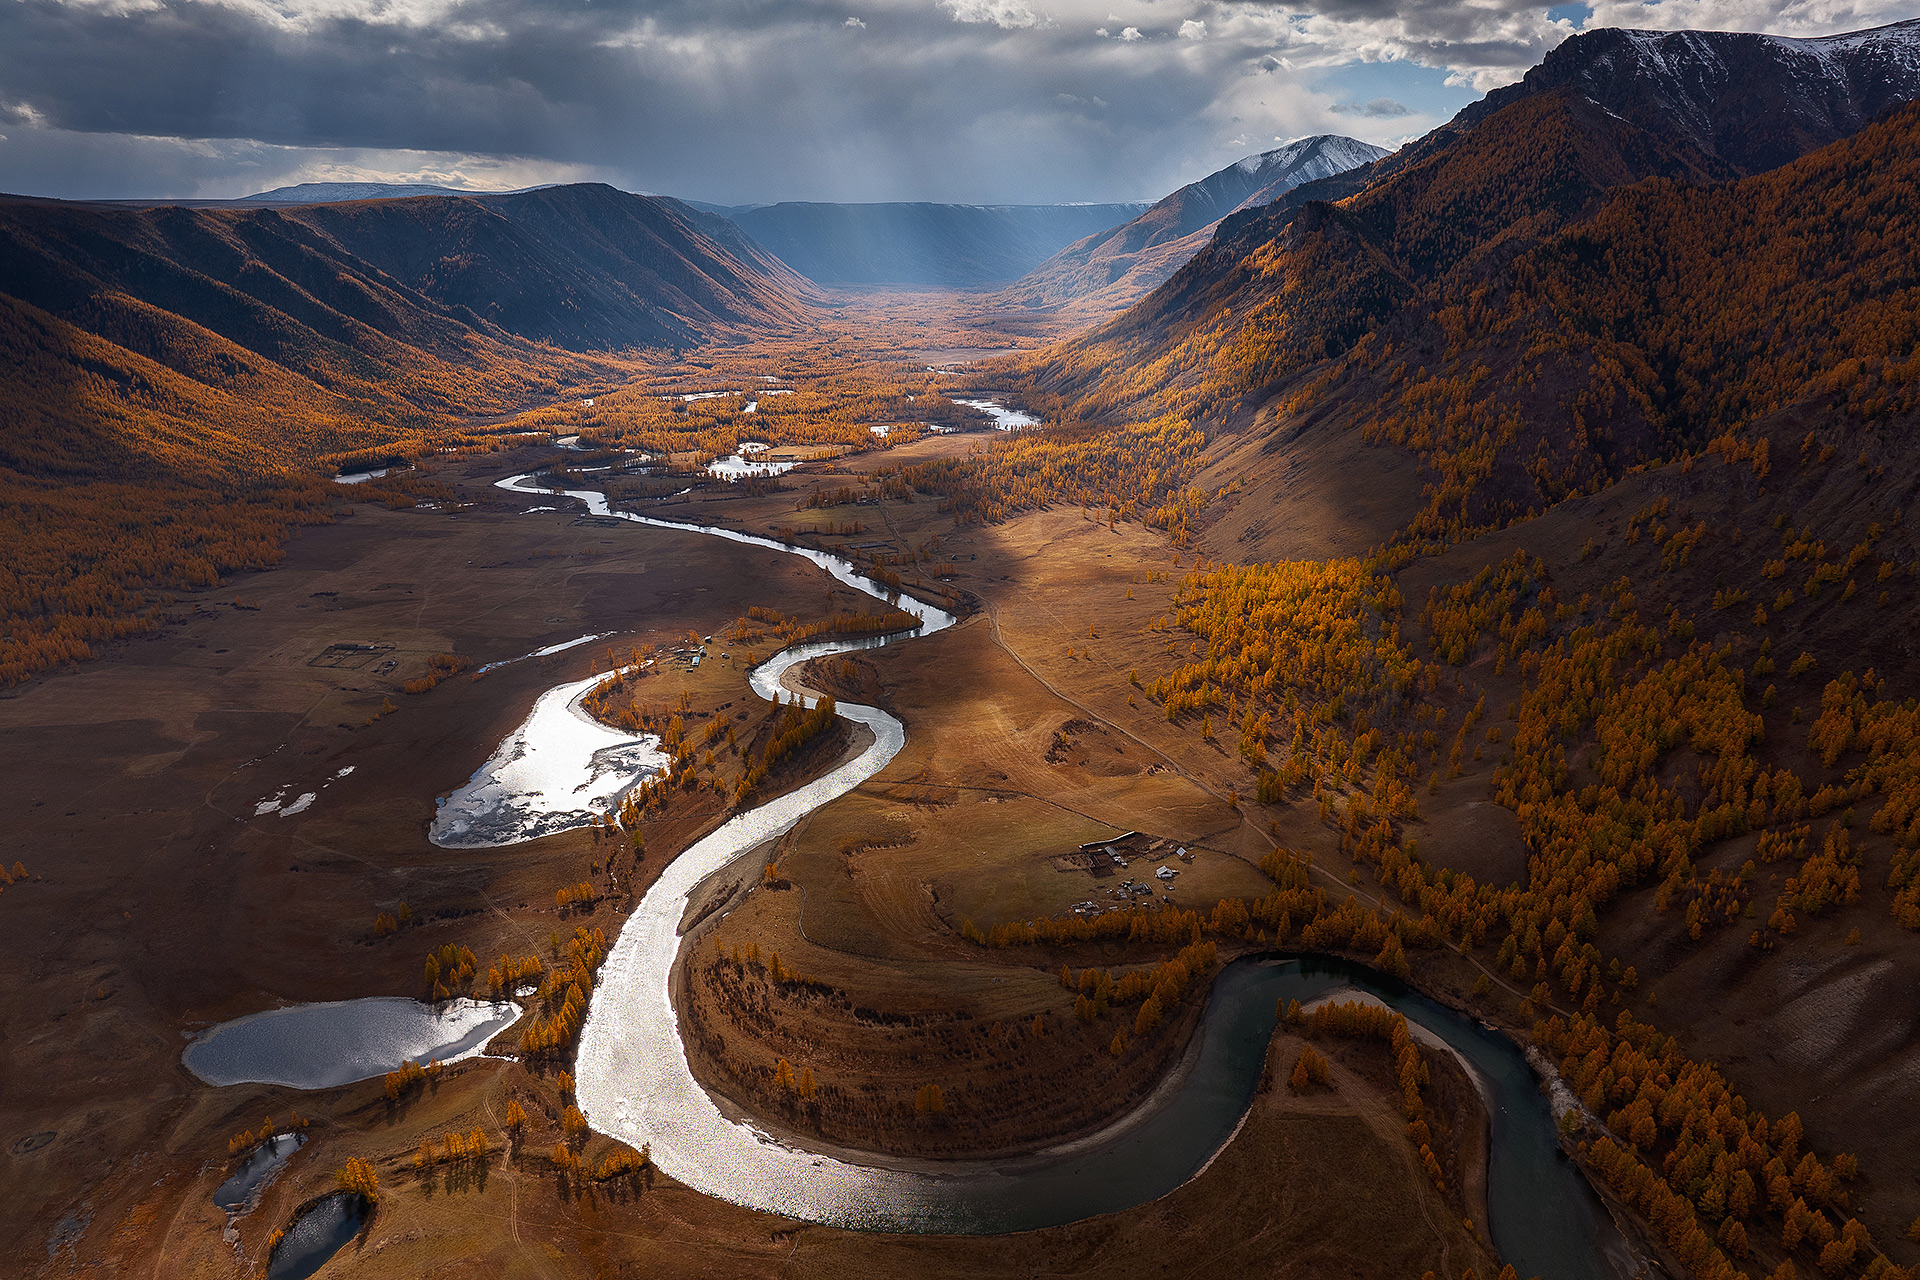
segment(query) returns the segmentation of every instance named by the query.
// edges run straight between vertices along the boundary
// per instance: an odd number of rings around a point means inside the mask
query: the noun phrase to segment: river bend
[[[1525,1059],[1509,1039],[1360,965],[1323,958],[1249,958],[1232,963],[1216,978],[1184,1081],[1102,1133],[1052,1152],[1007,1162],[923,1162],[916,1169],[852,1163],[791,1146],[723,1112],[691,1072],[669,991],[689,896],[704,879],[882,770],[905,743],[902,723],[877,708],[841,702],[837,713],[871,730],[874,740],[859,756],[807,785],[731,818],[670,863],[639,903],[611,948],[584,1025],[574,1071],[578,1102],[594,1128],[636,1146],[647,1143],[660,1170],[707,1195],[792,1218],[851,1228],[907,1232],[997,1233],[1041,1228],[1128,1208],[1164,1195],[1199,1172],[1231,1137],[1252,1100],[1279,1003],[1356,987],[1368,991],[1441,1037],[1469,1063],[1490,1112],[1489,1224],[1497,1250],[1522,1273],[1554,1280],[1612,1280],[1626,1247],[1582,1174],[1562,1155],[1552,1114]],[[574,497],[594,514],[802,555],[842,582],[916,615],[923,626],[907,635],[807,644],[783,651],[751,672],[752,688],[762,698],[773,698],[787,672],[814,657],[894,643],[953,625],[952,615],[904,596],[896,599],[842,558],[741,532],[611,511],[600,492],[544,489],[527,474],[500,481],[502,488]]]

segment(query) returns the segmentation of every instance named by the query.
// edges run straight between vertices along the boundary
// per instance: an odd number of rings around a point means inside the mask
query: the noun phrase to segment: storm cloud
[[[1579,5],[1554,9],[1499,0],[1470,6],[1414,0],[1320,0],[1301,6],[1171,0],[235,0],[11,0],[0,7],[0,189],[67,196],[237,195],[292,181],[381,178],[491,187],[594,178],[631,188],[720,201],[929,199],[980,202],[1151,199],[1241,156],[1311,132],[1341,132],[1389,145],[1429,128],[1485,89],[1513,79],[1576,29]],[[1782,4],[1768,0],[1664,0],[1662,4],[1596,2],[1588,25],[1735,27],[1814,35],[1897,18],[1893,3]]]

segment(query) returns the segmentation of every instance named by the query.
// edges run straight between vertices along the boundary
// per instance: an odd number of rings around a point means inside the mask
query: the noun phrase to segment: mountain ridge
[[[1607,28],[1568,39],[1522,80],[1465,109],[1448,125],[1371,166],[1361,191],[1328,193],[1338,205],[1298,199],[1229,216],[1206,248],[1133,308],[1032,365],[1042,390],[1078,401],[1091,417],[1133,416],[1166,410],[1221,413],[1208,405],[1265,400],[1275,382],[1318,361],[1334,359],[1426,291],[1482,288],[1527,249],[1596,208],[1606,192],[1653,176],[1702,183],[1728,179],[1786,150],[1802,156],[1857,117],[1836,110],[1817,115],[1821,128],[1777,129],[1750,150],[1705,147],[1743,121],[1779,111],[1772,75],[1782,54],[1800,47],[1745,33],[1691,32],[1652,40],[1653,48],[1717,51],[1723,93],[1704,108],[1687,60],[1634,63],[1643,70],[1667,67],[1667,76],[1603,77],[1625,49],[1640,58],[1650,43]],[[1859,100],[1846,66],[1879,68],[1867,106],[1887,97],[1920,98],[1920,57],[1911,57],[1920,21],[1828,38],[1847,57],[1819,81],[1847,102]]]
[[[1133,220],[1074,242],[999,293],[995,300],[1011,306],[1070,308],[1092,314],[1117,311],[1145,296],[1203,248],[1214,226],[1231,213],[1281,200],[1298,189],[1359,170],[1391,154],[1388,150],[1337,135],[1314,135],[1273,150],[1249,156],[1169,194]],[[1332,189],[1320,188],[1319,198],[1333,198]]]
[[[1514,101],[1556,88],[1568,88],[1650,131],[1676,128],[1694,147],[1723,164],[1722,176],[1765,171],[1852,133],[1894,105],[1920,95],[1920,17],[1898,23],[1825,37],[1801,38],[1752,33],[1684,30],[1669,32],[1607,27],[1580,33],[1561,43],[1517,83],[1497,88],[1400,154],[1416,159]]]

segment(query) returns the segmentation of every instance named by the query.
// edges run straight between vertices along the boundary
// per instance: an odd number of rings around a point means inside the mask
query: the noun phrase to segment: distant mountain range
[[[423,184],[376,182],[313,182],[281,187],[240,198],[229,203],[262,204],[307,204],[429,196],[471,196],[514,193],[538,188],[525,188],[510,192],[490,192]]]
[[[1318,199],[1335,198],[1359,187],[1364,167],[1390,154],[1386,149],[1337,135],[1317,135],[1247,158],[1174,192],[1125,224],[1090,235],[1064,248],[998,295],[998,300],[1016,306],[1074,307],[1093,313],[1122,310],[1159,285],[1204,247],[1218,221],[1232,212],[1272,203],[1305,186],[1354,173],[1348,182],[1314,189]]]
[[[967,287],[1005,283],[1017,279],[1078,238],[1128,221],[1147,208],[1142,204],[986,205],[906,203],[853,204],[791,202],[730,207],[696,203],[694,207],[724,216],[798,272],[819,283],[839,285],[880,284]]]

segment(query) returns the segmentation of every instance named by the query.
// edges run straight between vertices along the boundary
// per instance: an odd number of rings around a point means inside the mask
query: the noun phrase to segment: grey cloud
[[[632,188],[738,202],[790,198],[1028,201],[1154,198],[1238,157],[1236,138],[1348,129],[1388,142],[1368,121],[1396,119],[1395,133],[1424,125],[1388,98],[1342,108],[1312,87],[1329,69],[1363,60],[1441,67],[1477,88],[1515,78],[1569,31],[1518,0],[1315,0],[1287,9],[1248,0],[867,0],[856,17],[831,0],[12,0],[0,9],[0,188],[93,193],[117,173],[127,194],[238,194],[293,172],[407,170],[495,175],[503,183],[592,175]],[[1668,0],[1715,13],[1790,0]]]
[[[1025,0],[942,0],[942,4],[949,10],[954,21],[965,23],[990,23],[1003,29],[1032,27],[1039,24],[1041,18]]]
[[[274,147],[398,150],[530,158],[598,172],[627,186],[728,200],[790,198],[1045,200],[1147,197],[1188,178],[1189,156],[1218,147],[1206,118],[1217,60],[1183,68],[1158,57],[1118,56],[1116,46],[1056,28],[961,22],[930,5],[870,8],[861,40],[844,39],[845,14],[802,3],[677,5],[537,0],[480,0],[442,5],[441,21],[411,28],[349,5],[279,21],[238,5],[169,2],[112,11],[38,0],[0,5],[0,95],[38,112],[47,128],[79,134],[242,140]],[[0,187],[23,165],[18,148],[0,151]],[[162,154],[157,169],[174,180],[182,167]],[[1099,99],[1112,107],[1090,117],[1083,104]],[[1018,22],[1016,9],[988,9]]]
[[[1336,114],[1354,115],[1370,119],[1399,118],[1414,114],[1411,108],[1391,98],[1375,98],[1365,103],[1347,103],[1335,105],[1329,109]]]

